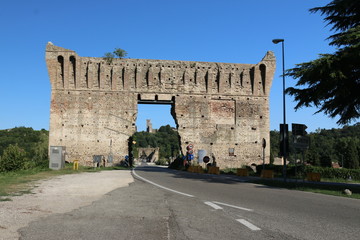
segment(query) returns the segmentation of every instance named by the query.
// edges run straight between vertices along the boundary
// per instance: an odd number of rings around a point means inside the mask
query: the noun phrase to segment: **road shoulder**
[[[56,213],[65,213],[86,206],[99,199],[104,195],[118,188],[125,187],[134,181],[130,171],[125,170],[119,171],[104,171],[93,173],[84,173],[68,175],[64,175],[36,182],[32,194],[26,194],[21,196],[13,197],[11,201],[0,202],[0,233],[1,239],[19,239],[18,229],[26,227],[29,223]]]

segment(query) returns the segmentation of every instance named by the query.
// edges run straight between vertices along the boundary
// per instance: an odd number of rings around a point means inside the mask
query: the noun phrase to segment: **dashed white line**
[[[253,231],[257,231],[261,230],[261,229],[249,222],[244,219],[237,219],[235,220],[244,225]]]
[[[205,204],[217,210],[218,209],[223,209],[223,208],[217,205],[212,202],[206,201],[208,202],[204,202]]]
[[[230,207],[246,211],[253,211],[253,209],[250,209],[242,207],[237,206],[224,203],[214,201],[212,202],[220,205],[221,205]]]
[[[205,204],[215,209],[223,209],[220,205],[221,205],[238,209],[248,211],[253,211],[253,209],[250,209],[233,205],[228,204],[220,202],[212,201],[214,202],[206,201]],[[155,183],[140,176],[136,173],[134,169],[132,171],[133,173],[137,178],[156,186],[163,189],[182,195],[189,197],[194,197],[194,196],[189,194],[177,191],[163,186]],[[237,219],[235,220],[247,227],[251,230],[253,231],[257,231],[261,230],[261,229],[244,219]]]
[[[189,194],[177,191],[163,186],[155,183],[140,176],[136,173],[134,169],[132,171],[134,175],[138,178],[142,180],[158,187],[175,193],[189,197],[194,197],[194,196]]]

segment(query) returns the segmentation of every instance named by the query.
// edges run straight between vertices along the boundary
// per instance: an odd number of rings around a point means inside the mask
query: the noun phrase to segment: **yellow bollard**
[[[78,170],[79,164],[79,160],[74,160],[73,163],[73,170]]]

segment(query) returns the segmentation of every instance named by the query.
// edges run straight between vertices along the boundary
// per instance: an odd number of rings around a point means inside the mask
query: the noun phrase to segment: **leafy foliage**
[[[319,58],[309,62],[298,64],[293,68],[286,71],[286,75],[298,80],[296,86],[300,88],[289,87],[286,92],[295,97],[297,104],[295,110],[304,107],[315,106],[319,108],[317,112],[323,112],[331,117],[339,116],[338,124],[346,124],[360,117],[360,96],[359,98],[360,87],[360,1],[346,0],[334,0],[325,6],[310,9],[310,12],[321,12],[322,15],[326,15],[325,20],[337,33],[329,37],[331,45],[338,47],[337,51],[332,54],[320,54]]]
[[[303,178],[306,177],[306,174],[311,172],[320,173],[322,179],[323,178],[336,179],[340,179],[347,180],[351,178],[353,180],[360,181],[360,169],[335,168],[325,167],[306,165],[297,165],[299,166],[291,165],[287,165],[287,176],[295,177],[295,176]],[[283,173],[283,166],[281,165],[266,164],[265,169],[269,170],[273,170],[276,177],[281,177]],[[263,169],[263,165],[256,166],[256,171],[259,175]]]
[[[0,130],[0,154],[1,158],[0,163],[0,171],[11,171],[21,169],[27,169],[37,167],[48,167],[48,131],[44,130],[36,131],[31,128],[18,127],[13,129],[5,130]]]
[[[316,167],[312,166],[306,166],[304,171],[307,173],[309,172],[313,172],[320,173],[320,174],[322,178],[339,179],[348,179],[351,177],[352,180],[360,180],[360,169],[348,169],[344,168],[340,169],[332,168]]]
[[[329,129],[331,130],[319,129],[313,133],[308,134],[310,141],[310,145],[309,149],[305,151],[304,158],[305,162],[314,166],[330,167],[333,161],[334,162],[345,168],[354,169],[359,169],[360,155],[360,124],[356,124],[353,126],[346,126],[341,129]],[[279,131],[270,131],[270,152],[275,156],[279,156]],[[299,153],[292,145],[292,141],[290,141],[290,150],[289,159],[290,161],[301,158]],[[291,131],[290,133],[290,140],[291,138]]]
[[[157,132],[153,133],[143,132],[138,132],[133,135],[133,138],[136,142],[135,147],[134,145],[135,157],[139,146],[140,148],[153,147],[151,148],[159,147],[159,154],[160,159],[168,159],[171,157],[176,157],[178,154],[180,149],[179,138],[178,133],[171,128],[170,125],[166,125],[159,128]]]
[[[103,59],[109,64],[111,64],[114,58],[116,57],[121,59],[126,57],[128,53],[124,50],[120,48],[114,48],[116,49],[112,52],[108,52],[104,54]]]
[[[0,160],[0,171],[2,172],[6,172],[18,170],[23,169],[25,162],[24,160],[26,155],[25,151],[22,149],[17,145],[10,145],[4,150],[3,155]]]
[[[113,52],[117,57],[121,59],[121,58],[125,58],[126,57],[128,53],[124,50],[120,48],[115,48],[114,52]]]
[[[115,57],[115,55],[113,54],[114,53],[108,52],[104,54],[103,59],[109,64],[111,64],[113,60]]]

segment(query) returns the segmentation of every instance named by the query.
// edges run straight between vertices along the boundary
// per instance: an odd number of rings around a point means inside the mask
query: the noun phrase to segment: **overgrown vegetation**
[[[331,167],[332,162],[337,163],[342,167],[350,169],[359,169],[360,151],[360,123],[350,126],[346,126],[341,129],[329,129],[331,130],[319,129],[313,133],[308,134],[310,141],[310,148],[304,152],[304,162],[314,166]],[[279,156],[279,143],[280,135],[279,131],[270,131],[270,137],[271,143],[270,150],[272,156]],[[291,140],[289,144],[290,153],[288,159],[290,162],[295,163],[295,159],[302,159],[302,153],[295,150]],[[292,139],[292,135],[290,131],[290,139]]]
[[[7,130],[0,130],[0,172],[7,172],[19,170],[30,169],[38,167],[43,168],[47,168],[48,164],[48,131],[43,129],[39,131],[33,130],[32,128],[20,127]]]
[[[320,173],[322,179],[326,178],[332,180],[336,179],[342,182],[351,181],[349,182],[356,181],[360,181],[360,169],[335,168],[327,167],[319,167],[308,165],[300,165],[296,166],[292,164],[287,166],[287,177],[303,179],[306,178],[306,174],[311,172]],[[282,177],[283,171],[283,166],[281,165],[266,164],[265,169],[274,171],[274,177]],[[256,174],[253,174],[259,176],[263,166],[259,164],[256,168]]]
[[[111,64],[114,58],[116,58],[116,57],[121,59],[126,57],[128,53],[124,50],[120,48],[114,48],[116,49],[112,52],[108,52],[104,54],[103,59],[109,64]]]

